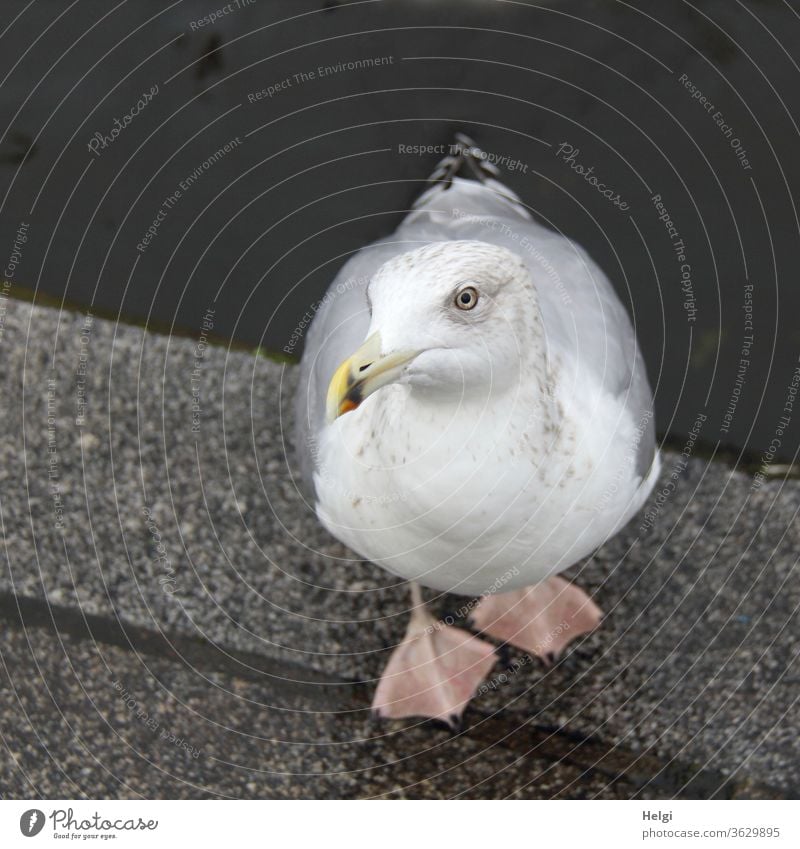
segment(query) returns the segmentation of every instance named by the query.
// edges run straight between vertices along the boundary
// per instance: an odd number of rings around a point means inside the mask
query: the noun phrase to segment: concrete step
[[[18,600],[32,623],[27,639],[19,621],[2,648],[12,686],[3,692],[7,728],[19,758],[2,785],[9,795],[22,791],[20,771],[34,768],[24,754],[39,728],[48,730],[51,755],[36,766],[36,785],[55,795],[144,792],[146,774],[165,795],[185,784],[187,794],[354,796],[408,791],[422,795],[614,794],[701,795],[791,794],[800,786],[800,746],[793,723],[798,677],[798,574],[800,482],[770,479],[755,487],[752,476],[715,460],[666,452],[662,480],[642,515],[571,576],[594,595],[607,614],[602,627],[549,669],[531,661],[514,673],[499,663],[490,689],[465,714],[466,734],[455,738],[430,724],[399,723],[373,728],[365,710],[375,679],[404,629],[408,601],[404,586],[369,563],[364,563],[323,531],[299,490],[286,451],[294,368],[263,357],[67,312],[7,300],[0,344],[5,402],[1,405],[0,512],[6,561],[0,579],[5,619],[12,621]],[[197,773],[198,760],[161,741],[124,707],[114,680],[161,716],[159,723],[214,757]],[[70,625],[88,615],[123,634],[101,649]],[[123,636],[134,632],[185,646],[172,655],[162,646],[146,664]],[[556,729],[558,745],[580,750],[590,761],[566,762],[563,748],[534,750]],[[458,609],[463,599],[429,596],[441,613]],[[82,740],[83,747],[59,716],[68,704]],[[70,766],[80,754],[89,773],[77,781]],[[414,766],[404,773],[386,766],[413,754]],[[47,631],[47,605],[58,611],[60,625]],[[316,743],[332,751],[312,767]],[[34,657],[44,672],[23,682]],[[214,666],[222,655],[239,658],[231,668]],[[182,656],[190,644],[199,652],[190,664]],[[614,763],[614,752],[624,761],[604,772],[595,765]],[[494,754],[495,737],[512,740]],[[647,767],[634,771],[637,752]],[[250,791],[244,773],[257,776]]]

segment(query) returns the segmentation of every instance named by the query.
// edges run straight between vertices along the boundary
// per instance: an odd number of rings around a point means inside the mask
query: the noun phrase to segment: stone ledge
[[[131,624],[269,658],[311,677],[325,675],[373,686],[390,646],[404,633],[407,597],[399,582],[354,556],[322,530],[296,487],[286,459],[287,405],[294,381],[293,367],[219,347],[198,348],[196,340],[160,336],[105,320],[9,301],[0,346],[5,367],[0,502],[7,562],[0,578],[0,591]],[[640,534],[641,517],[573,574],[592,591],[607,614],[603,627],[548,670],[534,663],[501,680],[476,703],[470,724],[499,711],[514,722],[561,729],[706,770],[734,781],[749,781],[791,792],[800,785],[800,745],[791,721],[800,634],[797,624],[800,589],[797,574],[799,482],[772,480],[753,490],[750,476],[694,456],[678,476],[652,527]],[[681,466],[678,453],[666,453],[663,483]],[[443,611],[458,608],[459,600],[444,597],[437,602]]]

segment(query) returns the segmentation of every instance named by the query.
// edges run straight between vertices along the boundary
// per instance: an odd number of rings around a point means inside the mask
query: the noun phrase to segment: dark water
[[[609,274],[635,320],[656,394],[659,429],[683,445],[689,435],[709,445],[747,446],[756,459],[793,460],[800,444],[800,320],[798,185],[800,18],[789,3],[717,0],[698,3],[498,2],[231,2],[217,21],[199,21],[221,7],[218,2],[81,4],[5,2],[0,66],[4,132],[0,146],[0,244],[12,295],[29,286],[94,310],[195,333],[213,308],[213,334],[278,351],[288,346],[307,311],[351,252],[395,227],[441,154],[416,148],[445,145],[460,128],[501,159],[503,178],[545,222],[583,243]]]

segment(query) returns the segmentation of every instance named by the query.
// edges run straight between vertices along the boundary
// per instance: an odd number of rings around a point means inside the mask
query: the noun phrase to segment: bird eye
[[[455,305],[462,310],[471,310],[478,304],[478,290],[471,286],[469,286],[462,289],[456,294],[455,301]]]

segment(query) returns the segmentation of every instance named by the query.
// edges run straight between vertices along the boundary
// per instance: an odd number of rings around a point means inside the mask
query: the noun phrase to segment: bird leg
[[[472,614],[470,624],[485,634],[513,645],[535,655],[549,664],[552,658],[557,658],[571,641],[597,627],[603,612],[582,589],[558,576],[554,576],[537,585],[510,592],[485,595]]]
[[[415,716],[438,719],[457,729],[465,707],[493,666],[497,658],[493,646],[465,630],[446,625],[432,616],[425,607],[419,585],[412,582],[411,587],[413,609],[406,634],[402,642],[393,652],[376,690],[372,705],[373,710],[380,718],[401,718]]]

